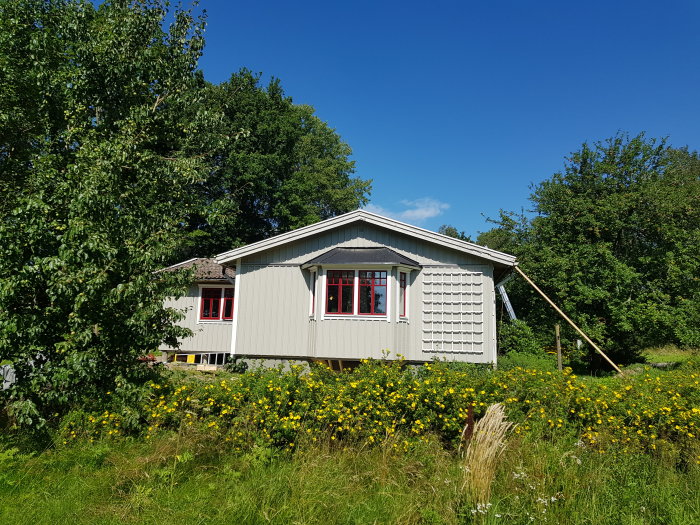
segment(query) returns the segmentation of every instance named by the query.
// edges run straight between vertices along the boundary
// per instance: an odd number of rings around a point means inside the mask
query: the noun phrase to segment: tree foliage
[[[459,231],[456,227],[447,224],[443,224],[438,228],[438,233],[461,240],[469,242],[473,242],[469,235],[468,235],[463,231]]]
[[[502,213],[499,227],[479,237],[479,242],[497,238],[502,244],[493,247],[517,254],[524,270],[619,362],[629,361],[645,346],[672,343],[697,346],[700,342],[700,259],[697,248],[700,244],[700,159],[697,153],[670,147],[665,140],[648,139],[643,134],[632,138],[622,134],[591,145],[585,144],[567,160],[564,171],[556,174],[536,187],[531,197],[536,215],[531,221]],[[554,316],[531,291],[519,282],[511,286],[510,295],[521,316],[538,329],[550,331]]]
[[[220,115],[219,136],[229,137],[210,157],[212,172],[206,183],[197,187],[202,206],[189,216],[189,227],[198,234],[196,243],[188,253],[179,257],[211,255],[236,246],[253,242],[359,208],[367,202],[371,182],[352,176],[355,162],[348,159],[352,151],[329,126],[315,115],[312,106],[296,105],[285,94],[278,79],[272,79],[266,87],[261,86],[260,77],[245,69],[231,76],[229,82],[208,86],[203,104],[210,113]]]
[[[4,395],[12,417],[21,424],[41,425],[50,413],[61,412],[74,403],[128,388],[141,372],[136,357],[156,348],[162,340],[173,343],[182,330],[172,325],[178,314],[163,308],[163,298],[182,294],[187,275],[154,272],[185,242],[189,233],[183,227],[188,209],[196,205],[189,188],[209,171],[205,165],[192,156],[192,137],[208,125],[206,115],[197,115],[185,124],[179,116],[196,103],[201,81],[196,68],[203,44],[202,23],[183,10],[168,13],[165,2],[106,2],[96,8],[90,2],[18,0],[0,4],[0,110],[0,189],[2,193],[0,233],[0,360],[11,360],[17,381]]]
[[[476,239],[477,244],[496,250],[508,253],[515,253],[524,244],[528,241],[530,223],[524,212],[518,213],[501,210],[498,219],[487,219],[498,226],[485,232],[480,232]]]
[[[366,202],[370,183],[355,177],[350,148],[307,106],[294,105],[276,79],[263,89],[257,76],[244,69],[220,86],[207,84],[196,67],[203,48],[204,18],[195,19],[189,10],[170,9],[167,0],[113,0],[96,5],[84,0],[0,0],[0,361],[9,360],[16,371],[16,383],[1,395],[16,422],[41,427],[49,414],[60,413],[73,405],[111,393],[126,393],[143,375],[136,359],[164,341],[170,345],[187,332],[174,325],[180,313],[163,308],[163,299],[183,294],[190,275],[157,270],[188,255],[206,256],[357,208]]]

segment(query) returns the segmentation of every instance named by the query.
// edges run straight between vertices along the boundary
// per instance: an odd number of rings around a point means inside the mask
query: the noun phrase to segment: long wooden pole
[[[621,370],[597,345],[572,321],[542,290],[516,265],[515,270],[551,305],[588,343],[619,373],[622,374]]]

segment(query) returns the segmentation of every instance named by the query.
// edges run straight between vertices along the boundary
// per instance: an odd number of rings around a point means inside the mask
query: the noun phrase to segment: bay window
[[[421,268],[420,264],[392,248],[384,246],[350,247],[338,246],[323,253],[318,254],[301,265],[301,270],[307,270],[310,287],[309,302],[310,300],[309,315],[315,321],[320,313],[320,319],[338,319],[367,320],[408,323],[410,298],[409,294],[411,272]]]
[[[328,269],[325,273],[325,281],[320,282],[324,293],[322,300],[324,304],[323,314],[330,317],[339,316],[372,317],[383,318],[388,321],[389,312],[390,285],[391,271],[374,269]],[[311,301],[315,301],[314,296],[315,292],[312,288]],[[313,273],[311,277],[313,284]]]

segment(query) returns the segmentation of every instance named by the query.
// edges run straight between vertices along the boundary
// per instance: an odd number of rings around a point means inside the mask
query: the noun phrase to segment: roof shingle
[[[174,271],[195,267],[195,281],[225,281],[229,279],[235,278],[235,269],[230,267],[226,267],[215,262],[215,260],[210,258],[195,258],[170,266],[163,271]]]

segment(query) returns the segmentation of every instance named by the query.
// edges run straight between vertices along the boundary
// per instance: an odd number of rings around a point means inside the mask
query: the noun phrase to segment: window
[[[222,288],[212,288],[209,287],[201,289],[201,302],[199,319],[205,321],[232,320],[234,307],[233,303],[234,299],[234,288],[230,287]]]
[[[327,272],[326,301],[326,313],[331,314],[337,314],[350,315],[354,313],[354,270],[332,270]]]
[[[386,315],[387,311],[386,307],[387,303],[387,271],[359,271],[359,313],[367,315]]]
[[[391,292],[389,277],[391,273],[387,270],[377,270],[373,269],[357,270],[342,269],[344,270],[327,270],[325,276],[324,295],[321,300],[325,302],[324,315],[335,316],[340,315],[384,318],[389,322],[390,308],[394,308],[394,304],[390,305],[389,300]],[[315,292],[312,285],[311,301],[315,301]],[[309,310],[313,316],[313,305]],[[313,283],[314,276],[312,272],[311,277]]]
[[[223,311],[222,319],[227,320],[233,320],[234,296],[234,288],[224,288]]]
[[[314,317],[315,313],[316,294],[317,278],[317,272],[313,271],[315,272],[311,272],[311,280],[310,278],[311,286],[311,295],[310,316]]]
[[[406,306],[407,279],[407,274],[404,272],[399,272],[399,313],[400,317],[407,317]]]
[[[221,288],[204,288],[202,291],[202,302],[201,306],[200,319],[205,320],[218,320],[220,317],[220,308]]]

